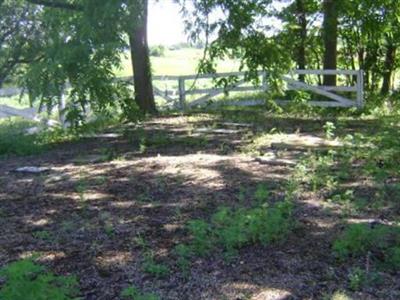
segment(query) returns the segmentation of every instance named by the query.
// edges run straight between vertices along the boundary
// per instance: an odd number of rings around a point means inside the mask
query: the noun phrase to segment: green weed
[[[168,266],[156,262],[154,258],[154,253],[153,255],[152,251],[147,251],[144,255],[144,260],[142,265],[143,269],[143,271],[149,274],[158,278],[162,278],[168,275],[170,271],[168,267]]]
[[[253,208],[241,208],[236,210],[226,207],[220,207],[217,211],[211,218],[211,223],[201,220],[195,220],[190,222],[188,227],[192,237],[191,246],[195,254],[203,256],[207,254],[213,249],[219,246],[228,254],[233,254],[239,249],[245,245],[249,244],[260,243],[264,245],[284,239],[290,231],[292,227],[291,213],[292,209],[292,204],[285,201],[272,206],[264,205]]]
[[[323,128],[325,131],[325,137],[328,139],[332,139],[335,135],[336,126],[335,125],[333,122],[328,122],[330,121],[326,122]]]
[[[379,224],[375,225],[365,224],[350,224],[344,231],[335,241],[333,245],[333,250],[339,259],[345,260],[351,257],[365,257],[370,254],[371,259],[379,262],[382,267],[393,269],[400,269],[400,228]]]
[[[192,255],[192,249],[188,246],[183,244],[179,244],[174,248],[174,252],[177,258],[176,263],[180,270],[185,274],[187,274],[190,268],[191,263],[190,259]]]
[[[46,241],[49,241],[53,239],[53,238],[52,234],[48,231],[47,230],[43,230],[41,231],[37,231],[32,233],[32,235],[34,238]]]
[[[124,299],[135,300],[157,300],[161,299],[156,295],[151,293],[143,293],[137,288],[133,286],[127,288],[122,291],[121,295]]]
[[[45,268],[34,263],[32,259],[25,259],[9,264],[0,270],[0,276],[4,278],[5,282],[0,290],[0,299],[7,300],[72,300],[77,293],[77,281],[74,277],[70,277],[57,276],[45,270]]]
[[[254,195],[254,197],[257,202],[257,203],[261,204],[267,201],[269,197],[269,192],[268,187],[264,184],[259,184],[257,187],[256,191]]]
[[[205,256],[212,248],[212,242],[210,238],[211,232],[211,227],[206,221],[202,220],[193,220],[188,222],[188,229],[192,237],[192,241],[191,245],[193,250],[197,255],[201,256]]]
[[[352,270],[351,271],[348,276],[349,284],[349,288],[354,291],[358,291],[362,290],[366,285],[371,286],[376,284],[380,282],[380,277],[378,273],[372,272],[368,272],[364,270],[357,267]]]

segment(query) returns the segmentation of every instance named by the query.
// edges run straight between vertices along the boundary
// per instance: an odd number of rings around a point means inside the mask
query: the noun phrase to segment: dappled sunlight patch
[[[135,206],[135,202],[133,201],[112,201],[112,202],[108,204],[112,207],[119,208],[131,208]]]
[[[348,218],[347,221],[350,224],[371,224],[371,226],[373,226],[379,223],[380,224],[386,225],[389,226],[395,226],[400,227],[400,222],[392,221],[385,220],[381,219],[378,220],[374,218]]]
[[[36,219],[35,217],[31,217],[33,218],[28,218],[24,221],[28,224],[33,226],[40,227],[47,225],[50,223],[49,219],[45,218]]]
[[[285,290],[281,289],[271,288],[267,288],[269,289],[263,289],[263,291],[254,295],[250,298],[248,299],[253,300],[284,300],[289,299],[294,296],[289,292]]]
[[[71,193],[59,192],[52,192],[50,193],[44,193],[43,195],[52,199],[59,200],[60,200],[60,202],[67,200],[75,201],[76,199],[75,195]],[[56,212],[54,209],[52,209],[50,210],[55,212],[49,212],[49,214],[52,214]]]
[[[40,262],[49,262],[57,260],[66,258],[67,257],[65,252],[63,251],[25,251],[21,253],[20,253],[18,257],[19,259],[36,258]]]
[[[83,191],[78,191],[70,195],[70,199],[76,202],[96,201],[100,201],[111,200],[111,196],[108,194],[94,190],[85,190]]]
[[[345,293],[345,292],[338,291],[336,292],[332,295],[331,300],[351,300],[354,298],[352,298]]]
[[[15,180],[17,184],[30,184],[34,182],[34,178],[20,178]]]
[[[233,282],[235,283],[230,283],[223,285],[222,290],[224,292],[224,296],[230,299],[240,299],[263,300],[283,300],[287,299],[293,295],[289,292],[287,290],[275,288],[271,287],[271,288],[260,287],[260,285],[253,284],[246,282]]]
[[[303,148],[305,149],[330,148],[334,149],[345,145],[340,141],[336,139],[328,139],[320,137],[315,135],[302,133],[292,133],[288,134],[284,133],[265,133],[261,134],[254,138],[250,144],[245,146],[244,149],[247,152],[251,152],[255,150],[259,150],[262,148],[270,147],[276,149],[284,149],[288,148],[293,149],[299,149]]]
[[[181,228],[183,228],[182,224],[172,223],[168,224],[164,224],[163,227],[167,232],[173,232]]]
[[[132,252],[126,251],[106,251],[100,255],[95,258],[95,263],[100,266],[104,267],[105,266],[109,267],[118,266],[124,266],[132,262],[135,258]]]

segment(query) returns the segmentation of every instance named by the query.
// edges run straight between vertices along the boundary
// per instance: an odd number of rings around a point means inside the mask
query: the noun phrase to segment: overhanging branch
[[[83,11],[84,7],[82,5],[69,3],[68,2],[60,1],[52,0],[54,1],[48,0],[25,0],[28,2],[33,4],[42,5],[46,7],[56,8],[63,9],[71,10],[76,11]]]

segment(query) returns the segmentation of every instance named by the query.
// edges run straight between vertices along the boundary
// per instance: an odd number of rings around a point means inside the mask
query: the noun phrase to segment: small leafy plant
[[[152,293],[143,293],[137,288],[133,286],[127,288],[122,291],[121,295],[124,299],[133,300],[159,300],[160,298],[156,295]]]
[[[192,251],[190,247],[186,245],[182,244],[180,244],[175,247],[174,251],[177,258],[176,263],[179,269],[185,274],[187,274],[190,268],[191,263],[190,259],[192,255]]]
[[[195,254],[203,256],[209,254],[209,252],[219,246],[228,254],[233,254],[240,248],[248,244],[260,243],[265,245],[269,243],[278,241],[282,239],[288,234],[292,227],[291,213],[292,209],[292,202],[285,201],[271,206],[263,205],[252,208],[241,208],[236,210],[226,207],[221,207],[211,218],[210,224],[203,220],[195,220],[190,222],[188,227],[192,238],[191,247]]]
[[[206,221],[202,220],[191,220],[188,225],[188,229],[192,237],[192,243],[191,245],[193,250],[197,255],[201,256],[205,256],[212,248],[212,242],[210,238],[211,232],[211,227]]]
[[[373,285],[380,281],[380,275],[374,272],[367,272],[367,271],[357,267],[352,270],[348,276],[349,282],[349,286],[351,290],[356,291],[362,290],[365,286],[369,285]]]
[[[326,122],[323,128],[325,131],[325,137],[328,139],[332,139],[335,135],[336,126],[335,125],[333,122],[328,122],[330,121]]]
[[[168,275],[170,270],[169,270],[168,266],[156,262],[154,258],[154,254],[150,251],[149,251],[145,253],[144,257],[144,261],[142,267],[143,267],[143,271],[149,274],[158,278],[160,278],[164,277]]]
[[[370,254],[371,258],[381,263],[382,266],[391,269],[400,269],[400,229],[397,227],[393,227],[381,224],[350,224],[344,231],[335,241],[333,245],[333,250],[339,259],[345,260],[351,257],[357,258],[359,257],[363,257]]]
[[[53,239],[53,238],[52,234],[48,231],[47,230],[43,230],[41,231],[37,231],[32,233],[32,236],[37,239],[39,239],[45,241],[49,241]]]
[[[267,201],[269,197],[269,193],[268,188],[265,184],[259,184],[255,192],[254,197],[257,202],[261,204]]]
[[[67,276],[68,277],[58,276],[46,271],[44,267],[37,264],[31,259],[26,259],[14,262],[5,267],[0,270],[0,276],[4,278],[5,282],[0,291],[0,299],[5,300],[73,300],[77,293],[77,281],[75,277]]]

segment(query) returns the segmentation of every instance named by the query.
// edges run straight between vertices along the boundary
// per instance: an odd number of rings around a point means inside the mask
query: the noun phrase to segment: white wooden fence
[[[168,107],[173,107],[185,110],[195,107],[202,106],[209,104],[211,100],[228,92],[255,92],[268,91],[269,87],[267,78],[268,74],[265,72],[258,72],[258,84],[254,85],[248,82],[246,76],[246,72],[232,72],[228,73],[206,74],[179,76],[153,76],[155,95],[165,99]],[[325,97],[325,100],[316,100],[308,101],[309,105],[325,107],[356,107],[360,108],[364,106],[363,75],[363,70],[294,70],[287,75],[282,77],[283,81],[287,83],[287,90],[304,90]],[[341,76],[346,76],[349,80],[343,82],[355,82],[355,85],[329,86],[323,86],[315,84],[316,80],[307,80],[303,83],[295,78],[299,75],[312,76],[334,75]],[[13,116],[20,116],[29,119],[34,120],[38,119],[38,114],[34,108],[18,109],[5,105],[0,105],[0,119]],[[227,104],[241,106],[263,105],[266,99],[245,99],[245,100],[222,102],[224,101],[214,101],[214,104]],[[21,94],[23,91],[18,88],[7,88],[5,89],[0,89],[0,97],[9,97]],[[212,83],[222,78],[235,78],[236,80],[224,87],[216,87]],[[62,112],[65,105],[65,99],[62,99],[58,106],[61,124],[65,124],[64,115]],[[291,100],[275,100],[279,104],[288,104]],[[126,81],[133,82],[133,77],[126,77],[117,79]],[[352,94],[354,97],[344,96],[342,93]],[[203,86],[199,87],[203,82]]]
[[[227,92],[246,92],[268,91],[269,87],[266,72],[259,72],[259,84],[255,85],[249,84],[245,77],[246,72],[233,72],[226,73],[180,76],[154,76],[154,82],[175,82],[176,90],[165,88],[163,91],[160,87],[155,87],[155,94],[165,99],[167,103],[171,103],[183,110],[208,104],[213,99]],[[363,74],[363,70],[294,70],[287,75],[282,77],[287,86],[286,90],[304,90],[323,97],[326,99],[312,100],[307,102],[310,106],[333,107],[356,107],[360,108],[364,106]],[[303,82],[296,79],[297,75],[313,76],[334,75],[341,76],[345,76],[349,79],[340,82],[356,82],[352,85],[332,86],[321,86],[311,82],[318,82],[315,80],[310,80]],[[237,81],[230,85],[224,88],[209,87],[203,88],[196,87],[193,82],[204,80],[215,80],[233,76],[237,77]],[[247,100],[222,102],[214,100],[214,105],[220,103],[241,106],[261,105],[265,103],[265,99],[245,99]],[[288,99],[286,100],[276,100],[277,103],[284,105],[289,103],[293,100]],[[352,94],[344,96],[343,93]],[[200,95],[197,99],[195,95]]]

